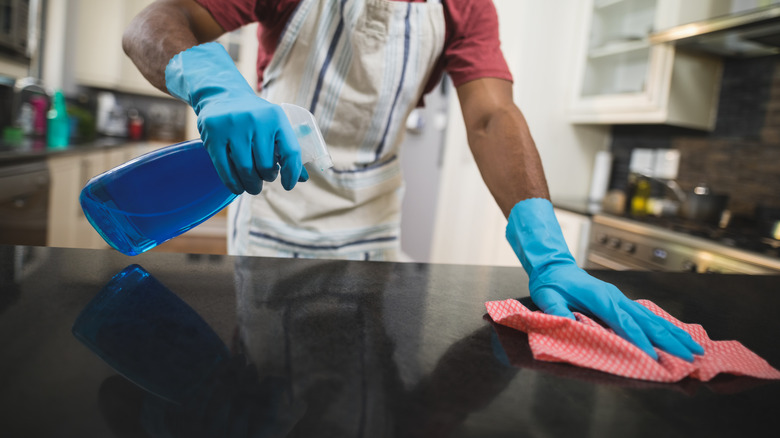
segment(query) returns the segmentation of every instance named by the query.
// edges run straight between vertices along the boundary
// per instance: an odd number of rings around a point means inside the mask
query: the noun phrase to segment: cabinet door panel
[[[81,248],[107,248],[108,246],[94,229],[84,215],[79,203],[79,195],[86,182],[92,177],[107,169],[106,153],[101,151],[92,153],[50,158],[49,165],[51,180],[47,245],[51,246]]]
[[[121,60],[121,64],[119,68],[120,80],[117,85],[120,90],[128,92],[158,96],[169,96],[157,89],[148,82],[133,63],[128,56],[122,56]],[[131,20],[147,6],[153,2],[153,0],[125,0],[122,29],[126,28],[130,23]]]
[[[132,19],[147,6],[152,3],[152,0],[80,0],[76,26],[75,74],[78,82],[83,85],[112,89],[132,93],[159,96],[169,96],[151,85],[141,74],[133,63],[124,53],[122,46],[122,35]]]
[[[580,46],[580,67],[576,75],[572,101],[569,112],[570,120],[575,123],[610,124],[635,123],[649,123],[666,124],[708,130],[714,127],[713,115],[718,89],[709,85],[718,83],[720,76],[720,60],[715,59],[695,66],[682,60],[687,55],[677,53],[675,47],[670,45],[650,45],[649,34],[676,25],[681,19],[702,18],[719,10],[718,0],[597,0],[588,2],[589,15]],[[707,86],[688,88],[680,88],[681,81],[673,81],[673,74]],[[678,107],[690,108],[688,112],[676,111]]]
[[[590,219],[586,216],[559,209],[555,209],[556,216],[562,231],[566,243],[578,266],[584,267],[587,253],[588,240],[590,229]]]
[[[122,49],[121,40],[124,27],[122,4],[116,1],[94,0],[79,0],[78,5],[78,18],[76,25],[76,34],[75,73],[77,81],[85,85],[107,88],[112,88],[116,86],[119,79],[122,60],[125,56]]]
[[[74,232],[80,209],[77,198],[80,189],[78,183],[80,172],[80,161],[78,156],[69,156],[65,157],[49,158],[50,184],[49,212],[47,226],[47,245],[58,247],[77,247],[76,236]]]

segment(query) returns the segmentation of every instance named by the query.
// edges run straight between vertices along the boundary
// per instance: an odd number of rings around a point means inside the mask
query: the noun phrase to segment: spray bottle
[[[80,203],[87,219],[109,245],[126,255],[137,255],[187,231],[205,221],[231,203],[237,197],[221,181],[201,140],[191,140],[162,148],[136,158],[89,180],[80,195]],[[312,114],[305,109],[291,104],[281,104],[297,136],[302,152],[302,163],[312,163],[320,171],[333,166],[321,134]]]

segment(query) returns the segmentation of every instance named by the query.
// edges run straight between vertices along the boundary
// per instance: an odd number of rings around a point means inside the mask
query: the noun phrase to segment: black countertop
[[[92,437],[167,436],[420,437],[611,436],[774,436],[780,421],[780,382],[722,375],[707,383],[689,379],[671,385],[620,378],[563,364],[544,363],[531,359],[522,335],[484,320],[486,300],[527,297],[526,276],[520,268],[306,260],[151,253],[128,257],[112,251],[0,246],[0,432],[3,436]],[[596,276],[618,285],[630,298],[649,298],[683,321],[701,323],[713,339],[737,339],[776,366],[780,366],[780,276],[747,276],[593,271]],[[142,267],[116,281],[112,290],[103,289],[115,275],[133,263]],[[141,284],[135,276],[142,269],[152,275]]]

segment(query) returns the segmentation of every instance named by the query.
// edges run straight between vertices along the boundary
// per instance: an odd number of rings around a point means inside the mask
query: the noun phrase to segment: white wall
[[[572,126],[566,118],[566,108],[570,98],[579,40],[586,17],[585,2],[578,0],[558,0],[554,2],[540,2],[528,0],[493,0],[498,11],[502,48],[514,78],[514,99],[525,115],[540,153],[553,199],[586,199],[589,189],[593,159],[597,151],[606,148],[609,134],[609,126]],[[451,101],[442,180],[431,261],[435,263],[486,264],[518,266],[518,262],[504,237],[506,221],[482,181],[467,145],[465,131],[457,99]]]

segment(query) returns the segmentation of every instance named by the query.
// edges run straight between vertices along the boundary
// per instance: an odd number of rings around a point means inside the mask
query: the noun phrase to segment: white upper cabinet
[[[630,124],[655,123],[710,130],[714,127],[722,64],[719,58],[678,51],[671,45],[650,45],[648,38],[650,34],[682,23],[703,19],[719,12],[722,1],[716,0],[587,0],[589,4],[586,24],[580,42],[579,62],[569,112],[570,120],[575,123],[598,124]]]
[[[122,35],[132,19],[154,0],[79,0],[75,23],[70,23],[74,28],[74,76],[78,84],[136,94],[170,97],[153,87],[143,76],[122,49]],[[238,65],[239,69],[254,87],[256,81],[255,64],[257,50],[256,25],[249,25],[221,37],[218,41],[225,45]]]
[[[124,52],[122,48],[122,36],[125,29],[135,15],[136,15],[153,0],[79,0],[78,4],[77,23],[75,23],[75,62],[74,71],[76,82],[82,85],[111,89],[124,92],[157,96],[168,96],[155,88],[144,78]]]

